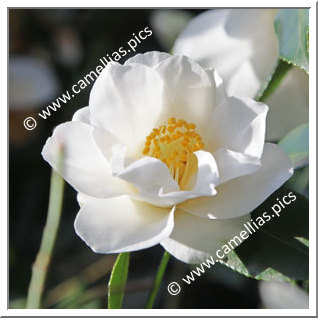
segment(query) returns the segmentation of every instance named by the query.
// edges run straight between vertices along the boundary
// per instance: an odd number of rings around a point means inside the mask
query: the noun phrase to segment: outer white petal
[[[126,61],[125,64],[126,65],[134,63],[141,64],[151,67],[155,67],[156,66],[161,62],[166,59],[171,58],[170,54],[163,52],[152,51],[142,54],[137,54],[131,58]]]
[[[246,155],[239,152],[235,152],[228,149],[221,148],[216,151],[213,155],[216,160],[218,167],[220,176],[219,179],[219,184],[221,184],[235,178],[253,173],[258,170],[261,166],[261,161],[259,158]]]
[[[83,122],[83,123],[90,124],[91,122],[91,117],[90,113],[89,106],[84,107],[77,110],[74,114],[72,118],[72,121],[76,121]]]
[[[99,148],[104,155],[108,160],[110,160],[113,153],[113,147],[116,145],[122,145],[122,147],[125,147],[125,142],[116,137],[115,135],[108,131],[107,130],[94,127],[93,134],[94,139]]]
[[[262,84],[272,72],[278,58],[278,41],[275,34],[274,25],[276,10],[268,9],[228,9],[226,10],[213,10],[202,13],[193,19],[184,30],[177,40],[173,49],[173,53],[186,55],[198,62],[205,68],[215,68],[219,72],[225,83],[227,91],[230,95],[240,95],[250,97],[254,97]]]
[[[184,262],[197,264],[205,261],[212,256],[215,260],[218,258],[215,254],[217,250],[220,248],[235,236],[239,236],[240,232],[245,229],[243,224],[250,220],[250,216],[246,215],[242,217],[225,220],[214,220],[204,219],[178,209],[175,211],[175,225],[172,233],[169,238],[162,241],[161,244],[168,252],[178,259]],[[233,244],[231,245],[234,247],[237,245]],[[235,240],[240,244],[239,240]]]
[[[89,105],[91,112],[91,119],[93,125],[108,131],[124,142],[127,147],[129,152],[133,151],[137,153],[141,153],[146,136],[163,121],[160,115],[165,107],[166,101],[163,82],[158,74],[151,68],[141,64],[134,64],[122,65],[114,63],[105,68],[95,82],[90,95]]]
[[[123,170],[117,173],[116,176],[135,185],[139,190],[148,192],[153,193],[158,193],[161,189],[165,193],[179,190],[179,187],[176,181],[174,181],[172,177],[166,164],[159,160],[155,158],[151,157],[143,157],[133,163]]]
[[[210,125],[212,132],[209,147],[214,147],[213,152],[220,148],[230,149],[253,157],[260,158],[262,154],[265,137],[266,116],[268,108],[265,104],[256,102],[254,100],[247,98],[229,97],[214,110]]]
[[[81,122],[74,121],[72,122],[67,122],[56,127],[51,138],[49,137],[42,151],[42,155],[47,162],[69,183],[78,191],[91,196],[103,198],[120,195],[132,192],[131,188],[126,182],[112,177],[109,164],[95,143],[93,136],[93,127]],[[58,168],[59,156],[61,149],[64,149],[63,166],[62,171]]]
[[[183,119],[190,123],[196,124],[196,130],[202,137],[208,147],[209,152],[213,147],[209,143],[214,133],[214,129],[211,123],[213,120],[213,111],[221,101],[225,99],[225,94],[221,79],[215,70],[206,71],[197,63],[185,56],[174,56],[164,60],[155,67],[155,69],[163,79],[166,85],[166,91],[169,99],[170,105],[166,112],[166,118],[174,117]]]
[[[196,155],[198,162],[198,171],[197,176],[194,187],[191,191],[185,191],[171,192],[165,193],[164,188],[160,188],[159,191],[151,186],[151,178],[154,177],[156,181],[156,176],[149,174],[148,177],[148,187],[143,187],[138,195],[133,195],[137,200],[141,200],[160,207],[169,207],[189,199],[196,198],[202,196],[212,196],[216,194],[215,186],[220,182],[218,178],[219,174],[216,162],[211,153],[203,151],[198,151],[194,153]],[[144,169],[140,172],[147,170],[148,169]]]
[[[224,219],[236,217],[252,212],[258,206],[270,195],[286,181],[288,180],[293,173],[292,165],[286,154],[275,144],[265,143],[262,160],[262,167],[256,172],[249,175],[237,178],[222,184],[217,188],[218,194],[213,197],[202,197],[179,204],[179,208],[204,218],[219,219]]]
[[[181,118],[189,122],[197,123],[198,128],[202,126],[201,122],[211,115],[211,111],[215,105],[215,92],[216,88],[215,83],[211,81],[211,77],[207,73],[200,65],[185,56],[172,56],[164,60],[154,68],[163,79],[166,85],[166,90],[170,103],[170,107],[167,111],[167,115],[168,117],[172,116],[177,118]]]
[[[267,140],[279,140],[294,128],[304,123],[307,123],[309,119],[309,77],[304,71],[294,66],[286,75],[278,87],[266,102],[269,106],[269,111],[267,120],[266,137]]]
[[[126,196],[122,196],[117,198],[88,200],[84,204],[78,214],[75,221],[75,228],[76,232],[94,252],[101,253],[118,253],[138,250],[154,246],[170,235],[174,225],[174,208],[169,211],[169,209],[158,208],[142,202],[135,201]]]

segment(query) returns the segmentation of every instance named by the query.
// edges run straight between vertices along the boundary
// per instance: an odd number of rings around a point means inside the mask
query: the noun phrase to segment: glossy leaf
[[[278,144],[288,155],[293,164],[295,168],[299,168],[304,166],[308,164],[309,160],[309,124],[304,124],[299,126],[293,130],[282,139]]]
[[[279,50],[280,58],[290,63],[299,67],[304,70],[308,73],[309,69],[308,54],[308,35],[309,13],[308,9],[281,9],[278,13],[275,22],[275,29],[279,42]]]
[[[250,222],[255,230],[255,232],[251,229],[252,234],[240,245],[233,251],[228,254],[228,258],[221,263],[246,276],[261,280],[290,281],[308,279],[309,272],[308,246],[304,243],[308,242],[309,217],[308,208],[308,200],[299,194],[293,191],[296,196],[296,200],[288,205],[284,204],[282,199],[292,191],[286,188],[282,188],[277,191],[258,208],[251,214],[252,218],[258,229]],[[275,204],[279,205],[278,200],[286,207],[281,209],[280,216],[276,215],[272,209]],[[260,217],[264,219],[264,211],[272,218],[260,226],[261,221]],[[274,207],[278,212],[278,206]]]

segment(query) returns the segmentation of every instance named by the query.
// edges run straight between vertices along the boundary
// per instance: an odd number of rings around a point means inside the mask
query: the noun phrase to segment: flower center
[[[145,155],[154,157],[165,163],[168,167],[172,176],[178,183],[181,188],[185,188],[190,178],[197,170],[197,160],[193,152],[204,148],[204,144],[200,135],[195,131],[196,125],[181,119],[172,118],[168,119],[168,124],[153,129],[151,133],[147,136],[144,148],[142,153]]]

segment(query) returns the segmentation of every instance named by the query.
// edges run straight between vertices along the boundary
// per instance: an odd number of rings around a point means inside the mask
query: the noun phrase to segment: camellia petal
[[[272,95],[266,101],[270,108],[267,119],[266,138],[268,140],[279,140],[285,136],[289,132],[296,127],[309,121],[309,77],[306,72],[296,67],[292,67],[288,72]]]
[[[224,183],[232,179],[249,174],[256,172],[261,166],[261,161],[259,158],[250,156],[237,152],[227,149],[221,148],[216,151],[213,155],[216,160],[220,175],[219,180],[219,184]]]
[[[212,145],[215,145],[213,151],[221,148],[225,148],[248,155],[249,156],[260,158],[262,154],[263,150],[266,125],[266,116],[268,111],[268,107],[265,104],[256,102],[252,99],[240,97],[230,97],[220,104],[214,112],[210,123],[213,134],[211,134]]]
[[[82,108],[81,108],[77,110],[74,114],[72,118],[72,121],[77,121],[82,122],[88,124],[92,123],[91,122],[91,118],[89,106],[87,106]]]
[[[278,60],[278,41],[275,34],[274,25],[276,10],[270,9],[227,9],[225,10],[212,10],[204,12],[193,19],[179,36],[172,50],[174,54],[183,54],[188,56],[198,62],[205,68],[215,68],[219,72],[225,83],[227,92],[231,95],[240,96],[254,97],[273,70]]]
[[[177,209],[175,213],[175,225],[171,235],[160,243],[168,252],[181,261],[188,263],[197,264],[203,262],[212,256],[215,260],[218,258],[215,253],[220,249],[220,256],[225,256],[222,246],[226,244],[235,237],[239,235],[241,231],[245,229],[243,224],[250,220],[250,216],[246,215],[241,217],[224,220],[209,220],[201,218],[181,210]],[[244,240],[235,239],[236,244],[232,241],[233,248],[237,246]]]
[[[110,166],[95,143],[93,136],[93,127],[81,122],[68,122],[58,126],[54,131],[52,136],[47,141],[42,151],[42,155],[57,172],[78,191],[85,194],[101,198],[116,196],[128,193],[133,193],[133,188],[123,181],[112,176]],[[63,149],[63,166],[61,171],[58,166],[59,156]]]
[[[192,58],[206,68],[216,68],[223,79],[226,91],[231,95],[255,98],[273,73],[279,58],[277,37],[274,28],[274,21],[277,11],[273,9],[231,9],[221,10],[217,9],[204,12],[193,19],[180,35],[175,44],[173,50],[174,54],[183,54]],[[272,140],[277,141],[286,135],[289,131],[302,124],[308,122],[308,104],[309,99],[308,84],[308,75],[296,67],[292,67],[283,79],[281,83],[266,101],[270,108],[267,121],[266,140]]]
[[[137,54],[125,62],[125,65],[132,64],[142,64],[150,67],[154,67],[158,65],[161,62],[166,59],[171,58],[171,55],[167,53],[163,52],[149,51],[151,52],[147,52],[144,54]]]
[[[215,93],[216,87],[207,73],[199,64],[184,56],[174,56],[164,60],[154,68],[164,80],[166,85],[166,89],[170,104],[170,107],[167,111],[167,118],[172,117],[181,118],[188,122],[194,122],[200,130],[206,125],[206,119],[210,117],[213,109],[217,105],[214,103],[216,92]]]
[[[168,168],[165,163],[155,158],[151,157],[143,157],[133,163],[123,170],[117,173],[116,176],[135,185],[140,190],[146,189],[151,193],[158,193],[161,188],[164,193],[180,190],[178,184],[175,180],[173,180]]]
[[[147,248],[157,244],[170,235],[174,225],[174,207],[170,210],[152,206],[146,203],[132,200],[127,196],[122,196],[116,198],[104,199],[86,200],[76,218],[75,223],[75,228],[76,232],[94,252],[101,253],[116,253],[127,252]]]
[[[194,153],[197,159],[197,171],[196,178],[193,189],[188,191],[183,191],[164,193],[164,189],[160,188],[159,192],[149,191],[148,188],[142,188],[138,195],[134,195],[132,196],[138,200],[141,200],[160,207],[169,207],[180,203],[190,199],[199,197],[204,196],[212,196],[217,194],[215,188],[219,181],[219,174],[216,162],[211,153],[203,151],[198,151]]]
[[[213,197],[201,197],[194,200],[190,200],[179,205],[179,208],[204,218],[217,219],[223,219],[234,218],[252,212],[258,206],[271,194],[293,175],[293,168],[289,159],[283,151],[275,144],[266,143],[264,147],[264,151],[261,159],[262,167],[254,173],[228,181],[217,187],[217,195]]]
[[[121,140],[125,142],[128,152],[141,153],[141,148],[146,136],[152,128],[157,126],[160,121],[160,115],[166,107],[166,102],[164,86],[163,82],[159,75],[151,68],[141,64],[137,64],[121,65],[115,62],[105,68],[95,82],[90,95],[89,106],[91,111],[92,123],[96,127],[107,130]]]
[[[278,146],[271,144],[264,145],[267,106],[244,97],[228,97],[221,78],[215,70],[206,70],[186,56],[171,56],[165,53],[150,52],[135,56],[122,65],[114,62],[105,68],[95,83],[91,92],[89,106],[78,110],[73,117],[73,121],[58,126],[43,148],[42,156],[78,191],[78,202],[81,208],[75,222],[76,233],[96,252],[105,253],[127,252],[149,247],[159,243],[180,260],[195,263],[207,257],[240,230],[248,218],[248,214],[262,202],[292,175],[292,167],[288,158]],[[58,167],[59,152],[64,149],[64,161],[63,170]]]

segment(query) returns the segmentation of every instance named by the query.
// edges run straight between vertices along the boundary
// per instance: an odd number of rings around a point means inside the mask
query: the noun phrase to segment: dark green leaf
[[[275,28],[276,32],[279,42],[279,50],[280,58],[286,61],[303,69],[308,73],[309,69],[308,68],[308,35],[309,13],[308,9],[281,9],[278,13],[275,22]]]
[[[278,144],[288,155],[293,164],[295,168],[299,168],[304,166],[308,164],[309,160],[309,124],[304,124],[299,126],[286,135]]]
[[[296,192],[292,192],[296,195],[296,200],[283,208],[278,217],[272,210],[272,206],[278,203],[277,198],[284,204],[282,199],[292,191],[285,188],[281,188],[272,195],[259,207],[252,214],[252,219],[259,228],[258,230],[253,226],[257,231],[249,236],[244,242],[228,255],[228,259],[222,263],[246,276],[262,280],[291,281],[308,279],[309,264],[308,255],[308,247],[304,243],[308,238],[309,221],[308,212],[308,200]],[[272,218],[260,227],[260,217],[264,218],[264,211]]]
[[[128,273],[129,265],[129,253],[122,253],[119,254],[113,267],[111,275],[108,286],[108,309],[120,309],[122,305]]]

